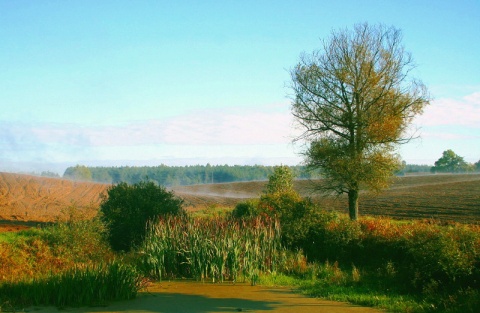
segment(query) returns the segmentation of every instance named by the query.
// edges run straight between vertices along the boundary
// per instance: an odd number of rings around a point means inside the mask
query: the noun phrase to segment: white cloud
[[[415,120],[415,124],[421,126],[456,126],[476,128],[480,128],[480,92],[476,92],[460,99],[442,98],[434,101],[425,109],[424,113]]]
[[[452,149],[456,153],[464,157],[467,162],[476,162],[480,156],[480,120],[480,92],[475,92],[458,99],[450,98],[443,98],[436,100],[425,110],[424,114],[416,119],[414,123],[416,127],[420,128],[420,140],[414,140],[401,148],[403,158],[412,163],[421,163],[432,164],[440,157],[442,152],[448,149]]]
[[[238,157],[259,159],[281,157],[295,157],[290,145],[292,120],[291,115],[284,105],[258,108],[210,110],[192,112],[188,114],[164,119],[155,119],[126,123],[122,125],[94,125],[22,123],[14,123],[4,124],[0,131],[0,145],[2,149],[0,159],[29,161],[30,160],[54,162],[78,162],[75,160],[146,160],[160,158],[193,158],[200,157],[207,159],[214,157]]]
[[[132,122],[124,125],[83,127],[72,125],[44,125],[32,127],[31,134],[41,142],[51,142],[61,144],[88,146],[131,146],[164,144],[175,145],[245,145],[268,144],[284,144],[290,142],[292,118],[288,111],[287,112],[263,109],[250,109],[246,110],[234,109],[220,111],[216,110],[197,111],[188,114],[165,119],[156,119]]]
[[[464,97],[465,100],[471,103],[473,103],[479,105],[480,105],[480,92],[476,92],[474,93],[473,93]]]
[[[295,134],[292,116],[285,103],[266,107],[233,108],[213,110],[193,111],[187,114],[161,119],[134,121],[117,125],[39,124],[17,123],[9,122],[0,123],[0,161],[68,162],[74,164],[78,162],[94,161],[143,160],[144,162],[168,160],[182,160],[190,164],[207,160],[216,160],[221,163],[230,163],[234,160],[252,160],[248,162],[268,163],[267,159],[299,160],[290,141]],[[480,139],[480,91],[458,99],[450,99],[444,98],[435,100],[415,122],[415,126],[419,127],[423,145],[415,140],[403,150],[402,157],[409,159],[421,159],[436,158],[441,151],[451,148],[457,153],[473,159],[478,159],[479,148],[475,143]]]
[[[241,110],[230,110],[222,112],[216,111],[196,112],[183,117],[174,119],[167,122],[161,133],[162,141],[169,144],[196,144],[219,145],[244,145],[288,143],[290,134],[292,121],[289,112],[271,112],[258,110],[239,111]]]

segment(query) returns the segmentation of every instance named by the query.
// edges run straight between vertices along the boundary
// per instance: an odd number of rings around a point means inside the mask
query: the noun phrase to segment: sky
[[[225,164],[254,165],[301,164],[303,145],[291,143],[297,134],[291,112],[290,70],[297,64],[302,53],[310,53],[321,48],[321,40],[328,38],[333,30],[352,28],[355,23],[383,24],[402,29],[404,47],[414,58],[416,65],[412,75],[422,80],[434,99],[412,126],[420,137],[399,148],[402,159],[411,164],[432,164],[449,148],[469,162],[480,161],[480,4],[479,0],[443,1],[404,0],[400,1],[227,1],[108,1],[46,1],[0,0],[0,171],[53,171],[62,174],[66,167],[75,165],[104,166]]]

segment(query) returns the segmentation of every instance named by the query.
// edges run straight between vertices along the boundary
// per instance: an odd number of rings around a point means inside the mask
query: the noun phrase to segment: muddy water
[[[382,312],[371,308],[361,307],[343,303],[328,301],[305,297],[294,293],[288,288],[253,286],[246,284],[222,284],[182,282],[163,282],[152,285],[145,291],[140,293],[135,300],[116,302],[104,307],[72,308],[59,310],[55,308],[28,308],[30,312],[50,313],[67,312],[77,313],[96,312],[112,313],[117,312],[185,312],[196,313],[219,312],[302,312],[309,313],[313,312],[326,313],[377,313]]]

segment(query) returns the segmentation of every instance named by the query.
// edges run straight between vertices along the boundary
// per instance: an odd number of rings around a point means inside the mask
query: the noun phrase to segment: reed
[[[215,282],[236,281],[241,273],[244,279],[249,279],[253,285],[261,272],[275,272],[278,265],[278,258],[282,249],[279,222],[273,219],[258,218],[246,220],[239,220],[216,216],[207,218],[177,217],[170,217],[156,221],[148,226],[147,237],[139,251],[141,255],[140,266],[147,275],[157,279],[185,277],[203,281],[208,280]]]

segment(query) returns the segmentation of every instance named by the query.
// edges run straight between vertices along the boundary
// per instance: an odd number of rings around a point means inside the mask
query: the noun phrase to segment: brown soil
[[[7,173],[0,173],[0,225],[3,220],[9,221],[52,222],[67,215],[66,208],[74,206],[79,209],[79,213],[87,218],[96,215],[98,206],[101,200],[101,194],[106,191],[107,185],[88,182],[76,182],[68,180]]]
[[[116,302],[104,307],[78,308],[73,309],[67,308],[60,311],[55,308],[30,308],[41,313],[68,312],[76,313],[97,312],[111,313],[116,312],[183,312],[196,313],[219,312],[301,312],[308,313],[313,312],[322,313],[379,313],[379,310],[342,303],[311,298],[300,295],[287,288],[254,286],[243,284],[221,284],[182,282],[162,282],[149,287],[147,292],[141,292],[135,300]]]
[[[400,219],[433,219],[446,222],[451,221],[480,224],[480,174],[449,174],[443,175],[408,176],[396,178],[390,188],[385,190],[378,194],[362,193],[360,197],[360,215],[384,216]],[[203,209],[210,206],[233,207],[240,201],[244,201],[248,198],[258,198],[262,191],[266,182],[242,182],[238,183],[201,185],[177,187],[173,188],[176,194],[183,197],[192,210]],[[314,190],[316,181],[301,180],[294,183],[295,189],[304,196],[310,197],[324,209],[345,212],[348,206],[346,197],[320,196]]]

